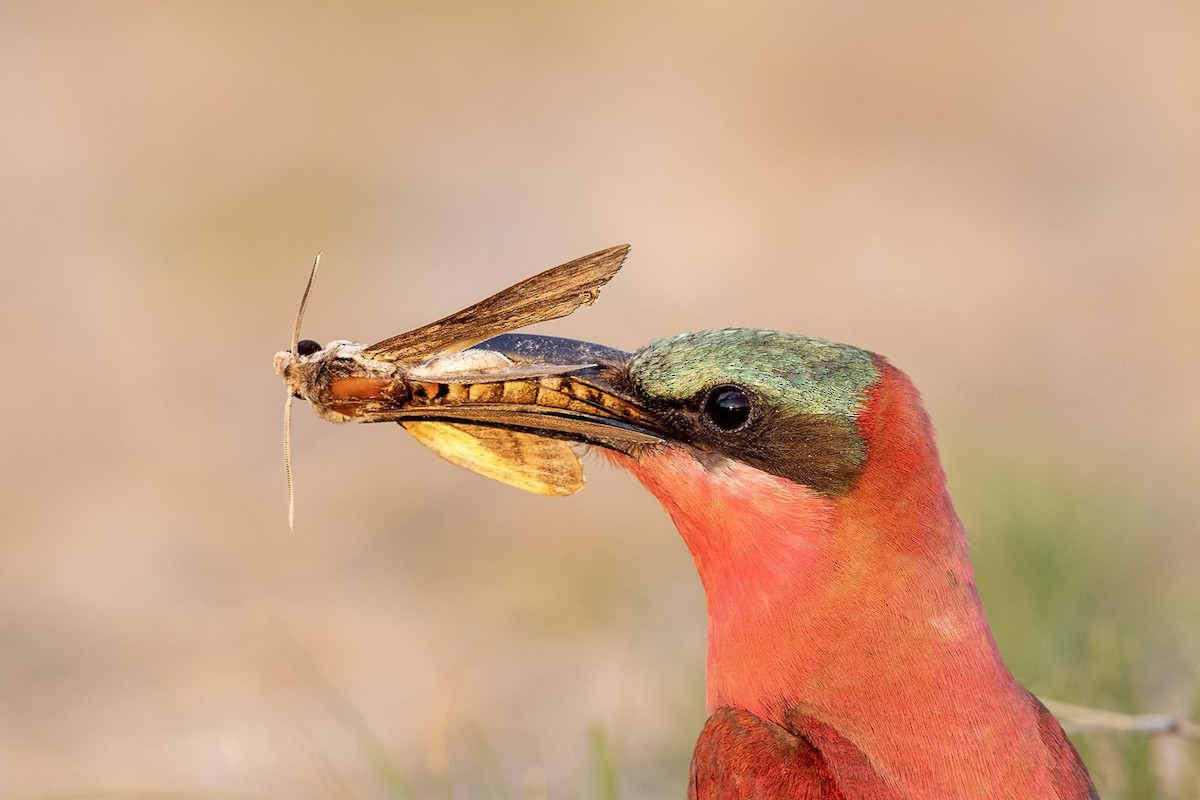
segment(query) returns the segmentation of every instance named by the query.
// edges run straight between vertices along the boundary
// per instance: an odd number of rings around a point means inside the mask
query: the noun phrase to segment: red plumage
[[[697,800],[794,798],[874,800],[901,798],[1052,798],[1075,800],[1097,797],[1081,761],[1054,718],[1010,674],[997,651],[975,589],[965,534],[949,500],[931,426],[915,389],[903,373],[877,357],[880,376],[856,420],[867,447],[867,461],[852,491],[835,498],[736,461],[704,464],[683,444],[650,448],[636,457],[612,456],[640,479],[670,513],[695,559],[706,593],[709,608],[708,719],[695,751],[689,795]]]

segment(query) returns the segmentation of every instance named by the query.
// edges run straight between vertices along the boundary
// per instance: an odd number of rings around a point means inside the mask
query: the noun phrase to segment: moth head
[[[285,383],[290,397],[307,400],[312,399],[322,386],[326,386],[331,378],[352,369],[350,365],[357,362],[364,345],[344,340],[336,340],[323,347],[314,340],[304,339],[297,342],[294,350],[279,351],[274,358],[274,367],[277,374]]]

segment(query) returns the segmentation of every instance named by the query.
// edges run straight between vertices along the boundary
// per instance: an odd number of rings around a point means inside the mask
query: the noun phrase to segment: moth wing
[[[429,324],[370,345],[364,352],[374,359],[403,364],[419,363],[433,356],[465,349],[502,333],[569,315],[581,305],[590,304],[597,299],[601,287],[617,273],[629,252],[629,245],[620,245],[588,255],[530,277],[467,308]]]
[[[577,455],[565,441],[505,429],[451,422],[399,422],[403,427],[421,443],[446,460],[484,476],[533,493],[555,496],[571,495],[582,488],[584,481],[582,465]]]

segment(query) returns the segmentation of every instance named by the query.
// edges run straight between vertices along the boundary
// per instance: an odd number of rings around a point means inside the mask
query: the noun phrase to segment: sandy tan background
[[[299,524],[287,530],[280,446],[281,388],[271,370],[271,354],[286,346],[306,268],[318,248],[326,256],[304,335],[372,341],[428,321],[534,272],[604,246],[631,241],[634,255],[597,306],[542,330],[630,348],[681,330],[730,325],[774,327],[846,340],[885,353],[915,377],[938,424],[958,504],[973,533],[982,589],[1002,646],[1022,681],[1060,699],[1131,711],[1195,714],[1200,620],[1200,446],[1200,6],[1187,3],[903,4],[876,2],[434,3],[5,3],[0,6],[0,364],[0,797],[107,796],[399,797],[614,796],[605,776],[613,763],[621,797],[681,797],[691,743],[703,719],[704,602],[686,553],[664,515],[630,478],[591,460],[589,488],[566,501],[526,496],[444,464],[392,427],[333,427],[298,409],[295,437]],[[1080,738],[1108,796],[1184,795],[1198,752],[1188,743],[1134,744],[1115,737]]]

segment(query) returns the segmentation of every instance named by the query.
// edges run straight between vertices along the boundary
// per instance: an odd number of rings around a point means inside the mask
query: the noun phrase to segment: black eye
[[[714,426],[723,431],[732,431],[744,425],[751,415],[751,401],[746,392],[735,386],[719,386],[710,391],[704,406],[704,413]]]
[[[313,340],[306,339],[298,341],[296,348],[298,356],[307,356],[320,351],[322,348],[320,344]]]

